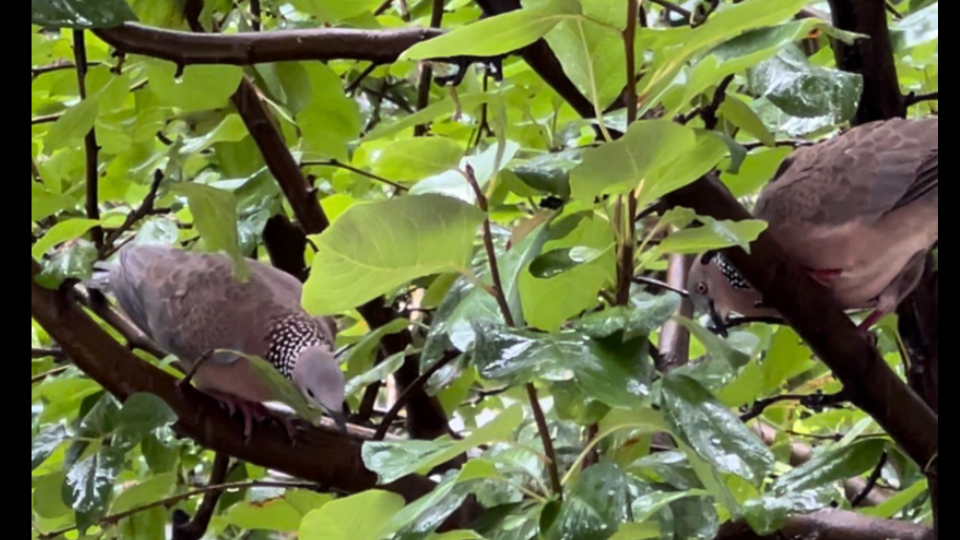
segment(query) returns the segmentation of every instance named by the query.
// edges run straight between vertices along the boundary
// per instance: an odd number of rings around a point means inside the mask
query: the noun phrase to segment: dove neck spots
[[[721,254],[717,253],[715,256],[714,261],[729,284],[736,290],[749,290],[752,288],[749,284],[730,262]]]
[[[267,336],[267,359],[286,379],[291,379],[299,355],[309,346],[330,345],[322,338],[313,321],[302,315],[295,314],[283,317],[273,324]]]

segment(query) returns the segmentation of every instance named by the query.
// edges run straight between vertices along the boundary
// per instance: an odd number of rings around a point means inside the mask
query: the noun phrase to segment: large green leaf
[[[408,49],[400,56],[400,60],[421,60],[431,58],[443,58],[455,56],[496,56],[520,49],[540,39],[563,19],[580,14],[580,4],[575,0],[551,0],[538,7],[518,10],[484,19],[425,42],[419,43]]]
[[[298,9],[314,16],[322,23],[334,22],[352,18],[360,15],[371,10],[381,4],[382,0],[352,0],[348,3],[341,0],[292,0],[291,3]]]
[[[647,353],[647,342],[645,337],[624,342],[621,336],[603,340],[590,338],[580,333],[566,332],[559,334],[547,334],[514,329],[490,324],[477,324],[473,358],[482,376],[488,379],[506,381],[517,385],[536,377],[550,381],[576,381],[586,394],[612,407],[628,407],[640,405],[648,394],[652,370]]]
[[[45,462],[64,441],[68,438],[69,434],[64,425],[57,423],[49,426],[45,428],[32,438],[32,445],[31,462],[32,470],[34,470]]]
[[[117,26],[125,22],[137,21],[137,18],[125,0],[31,0],[32,14],[32,23],[37,25],[81,29],[110,28]]]
[[[345,95],[341,78],[329,67],[319,62],[302,63],[308,76],[311,88],[309,104],[297,114],[296,119],[303,136],[303,150],[306,158],[332,158],[348,162],[347,144],[358,137],[361,127],[360,113],[356,102]]]
[[[453,169],[458,166],[464,153],[462,146],[450,138],[442,137],[401,138],[374,153],[372,160],[373,172],[383,177],[399,181],[417,181]],[[461,174],[460,179],[466,184],[466,180]]]
[[[765,98],[786,114],[801,118],[828,118],[833,125],[850,119],[856,111],[863,89],[863,76],[812,65],[798,47],[793,46],[780,51],[775,57],[750,70],[750,85],[759,96]]]
[[[768,226],[766,222],[759,220],[746,220],[737,222],[729,221],[719,221],[709,217],[699,217],[704,226],[683,229],[670,235],[657,246],[657,253],[690,254],[698,254],[706,251],[723,249],[729,247],[738,246],[750,253],[750,243],[756,240]]]
[[[522,421],[524,415],[521,405],[515,405],[500,413],[495,419],[475,430],[463,440],[454,442],[446,438],[434,441],[380,442],[368,442],[363,445],[362,456],[366,467],[379,475],[381,484],[387,484],[414,473],[426,473],[435,467],[448,461],[480,445],[509,440]]]
[[[381,540],[379,534],[391,517],[404,508],[404,500],[401,496],[383,491],[371,490],[327,503],[318,509],[312,511],[305,516],[299,528],[299,538],[303,540]]]
[[[155,94],[161,104],[178,108],[186,112],[200,111],[221,108],[226,106],[231,96],[237,89],[243,77],[243,69],[237,66],[219,65],[192,65],[184,67],[182,74],[178,72],[178,67],[172,62],[151,59],[147,61],[145,73],[149,82],[147,88]]]
[[[774,457],[770,450],[731,412],[725,408],[697,381],[687,376],[672,374],[663,379],[663,406],[665,415],[674,432],[695,450],[701,457],[720,470],[737,475],[755,484],[759,484],[772,471]]]
[[[76,511],[80,533],[83,534],[89,526],[97,522],[104,516],[112,498],[115,480],[123,465],[124,455],[119,450],[104,446],[100,451],[74,464],[67,473],[63,487],[63,500]]]
[[[306,515],[315,510],[319,509],[333,501],[333,496],[305,490],[290,490],[285,492],[281,496],[263,501],[239,503],[231,507],[226,516],[226,520],[230,523],[245,530],[260,530],[284,532],[293,532],[298,531]]]
[[[571,187],[574,198],[587,202],[604,194],[617,194],[637,190],[639,207],[643,207],[660,197],[695,181],[714,168],[729,151],[720,138],[708,132],[701,132],[664,120],[634,122],[621,140],[584,152],[582,163],[571,172]]]
[[[171,186],[171,190],[186,197],[197,230],[205,242],[207,248],[212,251],[224,251],[233,258],[235,275],[239,280],[245,280],[250,270],[239,248],[239,235],[237,227],[237,201],[235,195],[227,191],[196,183],[176,183]]]
[[[319,251],[315,256],[310,276],[304,288],[303,303],[306,310],[316,314],[329,314],[352,308],[390,291],[410,280],[432,274],[464,271],[473,251],[473,240],[483,215],[480,211],[455,199],[438,195],[406,196],[384,202],[353,206],[323,233],[312,238]]]

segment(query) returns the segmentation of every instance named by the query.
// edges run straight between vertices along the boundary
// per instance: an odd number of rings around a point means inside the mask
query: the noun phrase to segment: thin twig
[[[261,4],[260,0],[250,0],[250,7],[252,19],[252,23],[251,23],[253,30],[257,32],[261,31],[262,27],[262,15]]]
[[[62,366],[48,371],[37,375],[32,377],[32,381],[31,384],[35,384],[41,382],[47,378],[59,375],[68,370],[70,366]]]
[[[32,348],[31,355],[32,359],[39,359],[49,357],[60,358],[64,356],[62,349],[56,347],[54,348]]]
[[[352,96],[359,87],[362,82],[379,66],[375,63],[371,63],[360,75],[345,88],[345,93]]]
[[[938,91],[930,93],[920,94],[912,93],[905,97],[906,106],[910,107],[926,101],[938,101]]]
[[[371,440],[382,441],[385,437],[390,427],[409,400],[415,393],[421,391],[422,389],[432,376],[461,356],[457,353],[448,351],[444,356],[425,371],[406,388],[383,418]]]
[[[426,108],[429,104],[430,92],[432,84],[433,74],[433,67],[428,63],[422,63],[420,67],[420,76],[418,84],[417,109],[422,110]],[[431,28],[438,29],[441,27],[444,7],[444,0],[433,0],[430,24]],[[414,127],[414,135],[418,137],[425,135],[429,128],[429,124],[420,124]]]
[[[156,200],[160,185],[164,178],[162,171],[158,168],[154,174],[154,178],[152,182],[148,193],[139,207],[127,215],[123,224],[109,235],[101,251],[101,258],[109,257],[112,253],[116,251],[115,244],[120,237],[142,219],[151,214],[154,210]]]
[[[62,115],[62,113],[55,113],[31,118],[31,125],[34,126],[43,124],[56,122]]]
[[[96,136],[96,128],[92,126],[85,136],[84,141],[86,164],[86,201],[85,205],[87,218],[96,221],[100,220],[98,188],[98,156],[99,148]],[[87,100],[87,95],[85,79],[88,69],[84,30],[73,30],[74,50],[79,92],[81,100]],[[102,251],[104,246],[103,228],[98,224],[90,230],[91,238],[98,251]]]
[[[61,61],[49,65],[34,67],[32,69],[32,78],[36,78],[41,75],[61,70],[74,69],[76,66],[73,62]],[[88,62],[88,67],[101,65],[101,62]]]
[[[301,482],[249,481],[241,481],[216,485],[212,485],[195,489],[185,493],[169,497],[105,517],[98,524],[102,526],[113,525],[124,519],[151,509],[161,507],[168,507],[193,497],[215,491],[221,492],[230,490],[256,488],[317,489],[317,484]],[[77,524],[58,530],[38,535],[38,540],[51,540],[77,529]]]
[[[873,490],[876,488],[879,481],[882,477],[883,468],[886,466],[889,456],[885,451],[882,455],[880,460],[868,480],[864,488],[851,502],[851,505],[854,509],[860,507],[867,499]]]
[[[372,180],[380,182],[402,191],[408,191],[409,188],[398,183],[369,172],[362,170],[334,159],[326,160],[307,161],[301,162],[300,167],[334,167],[349,171]]]
[[[641,0],[627,0],[628,6],[627,25],[623,35],[625,49],[627,77],[627,126],[632,125],[637,119],[638,114],[637,89],[636,64],[636,52],[635,47],[637,27],[639,20],[639,4]]]
[[[633,283],[646,285],[673,292],[684,298],[690,297],[688,291],[675,287],[665,282],[656,279],[643,276],[637,276],[633,278]]]
[[[489,215],[489,203],[478,182],[473,168],[468,164],[463,174],[472,188],[477,198],[478,205],[487,217],[484,221],[483,238],[490,268],[493,285],[494,295],[506,324],[512,327],[516,326],[514,319],[506,299],[497,261]],[[535,386],[531,383],[527,383],[526,390],[548,461],[548,469],[555,496],[562,498],[563,492],[555,450],[543,410],[540,405]]]

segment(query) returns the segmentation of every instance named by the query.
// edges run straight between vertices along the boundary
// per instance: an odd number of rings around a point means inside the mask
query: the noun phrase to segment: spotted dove
[[[927,254],[938,243],[938,117],[919,120],[897,119],[864,124],[826,142],[798,150],[787,159],[772,182],[763,189],[753,215],[768,222],[770,233],[818,282],[830,289],[844,310],[874,310],[860,326],[864,331],[890,312],[916,287],[923,272]],[[719,328],[733,311],[747,317],[779,316],[776,312],[763,306],[761,296],[720,253],[708,253],[698,257],[687,279],[691,297],[698,308],[709,313]]]
[[[235,406],[244,416],[244,436],[249,439],[252,417],[265,418],[263,402],[275,400],[246,358],[225,352],[211,353],[218,349],[227,349],[261,357],[297,386],[312,403],[323,409],[345,430],[342,410],[344,395],[344,376],[332,352],[335,328],[332,319],[311,317],[301,307],[301,283],[290,275],[257,261],[249,261],[249,279],[243,283],[233,277],[233,261],[222,254],[194,253],[159,245],[130,245],[120,250],[118,263],[100,266],[91,283],[112,293],[125,314],[161,347],[179,358],[188,370],[195,370],[193,380],[198,388],[218,398],[233,411]],[[292,425],[285,419],[284,424],[292,435]]]

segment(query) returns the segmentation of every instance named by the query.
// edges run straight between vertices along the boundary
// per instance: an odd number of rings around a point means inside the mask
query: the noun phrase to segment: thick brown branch
[[[660,365],[657,366],[660,371],[665,373],[688,364],[690,354],[690,336],[689,331],[675,320],[671,318],[664,326],[661,332],[659,344],[660,358]],[[689,319],[693,317],[694,313],[693,305],[685,292],[687,275],[693,260],[690,256],[674,255],[670,257],[667,271],[668,287],[681,295],[681,304],[676,314]]]
[[[861,39],[853,44],[846,44],[836,39],[833,45],[837,64],[842,70],[863,75],[863,96],[852,124],[856,125],[874,121],[906,116],[905,100],[901,92],[888,26],[885,2],[876,0],[829,0],[834,26],[840,29],[866,35],[869,39]]]
[[[330,423],[301,433],[297,445],[292,445],[284,429],[272,424],[258,425],[253,431],[249,444],[245,444],[239,417],[231,419],[215,400],[200,392],[183,391],[175,378],[133,355],[108,335],[65,294],[43,288],[32,280],[31,285],[32,316],[63,349],[77,367],[121,400],[137,392],[150,392],[164,400],[178,416],[179,420],[175,427],[178,432],[193,439],[200,445],[270,469],[281,471],[292,476],[315,482],[327,488],[357,493],[377,485],[377,476],[365,468],[360,457],[361,444],[366,437],[356,434],[360,431],[354,428],[350,436],[344,436]],[[412,501],[435,488],[434,483],[422,477],[407,477],[385,487]],[[40,272],[39,265],[32,260],[32,277]]]
[[[428,29],[378,30],[327,29],[254,32],[226,35],[193,33],[154,28],[128,22],[119,27],[97,30],[98,37],[115,48],[126,53],[145,55],[174,62],[179,65],[212,64],[247,65],[287,61],[310,60],[332,60],[341,59],[370,61],[376,63],[390,63],[396,61],[401,53],[415,44],[440,35],[440,31]]]
[[[924,527],[904,522],[873,519],[854,513],[835,510],[826,510],[810,515],[791,518],[779,532],[769,536],[758,536],[745,523],[730,523],[721,528],[721,532],[716,540],[778,540],[784,538],[827,540],[886,540],[894,538],[901,540],[928,540],[929,530]]]
[[[233,103],[264,157],[268,168],[280,186],[305,231],[311,234],[318,234],[327,228],[329,222],[305,177],[289,149],[271,114],[267,109],[254,84],[245,77],[232,98]]]

